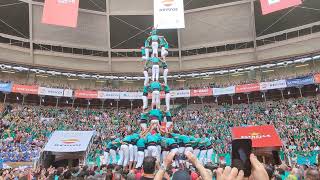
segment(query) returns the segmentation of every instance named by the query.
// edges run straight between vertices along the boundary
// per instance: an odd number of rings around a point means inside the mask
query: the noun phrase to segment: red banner
[[[320,84],[320,74],[315,74],[314,77],[314,82],[318,84]]]
[[[98,91],[88,91],[80,90],[76,90],[74,94],[76,98],[92,99],[94,99],[98,98]]]
[[[38,86],[32,86],[24,85],[14,84],[12,88],[12,92],[14,92],[24,94],[32,94],[37,95],[38,93]]]
[[[260,84],[258,83],[256,84],[251,84],[237,85],[236,88],[236,93],[244,93],[249,92],[260,91]]]
[[[203,89],[195,89],[191,90],[191,96],[193,97],[197,97],[201,96],[199,97],[203,96],[202,97],[206,96],[210,96],[214,95],[212,93],[212,89],[210,88],[207,88]]]
[[[79,0],[45,0],[45,3],[43,11],[42,23],[50,24],[54,25],[72,27],[77,27],[78,12],[79,4]]]
[[[273,125],[265,125],[263,126],[257,126],[241,127],[237,127],[231,128],[233,139],[251,139],[252,141],[252,146],[255,147],[277,147],[282,146],[282,143],[279,136],[276,131]]]
[[[162,91],[160,93],[160,98],[163,99],[165,98],[165,93],[166,92]],[[148,93],[148,99],[152,99],[152,94],[150,93]]]
[[[284,9],[294,6],[296,6],[302,4],[302,1],[300,0],[260,0],[262,12],[263,15]]]

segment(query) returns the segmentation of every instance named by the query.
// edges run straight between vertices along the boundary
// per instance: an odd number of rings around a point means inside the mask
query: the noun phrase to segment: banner
[[[64,89],[64,94],[63,92],[64,96],[65,97],[73,97],[73,90],[69,89]]]
[[[199,97],[203,96],[201,97],[208,96],[212,96],[212,89],[210,88],[207,88],[203,89],[192,89],[191,92],[191,96],[193,97],[197,97],[201,96]]]
[[[64,93],[64,89],[53,88],[39,87],[38,92],[39,95],[55,96],[61,97],[61,95],[62,97]]]
[[[79,0],[45,0],[45,2],[43,10],[42,23],[69,27],[77,27],[78,12],[79,6]]]
[[[235,94],[235,86],[229,86],[231,87],[221,88],[214,88],[212,89],[214,97],[215,96],[222,95]]]
[[[141,92],[120,92],[120,99],[125,99],[129,100],[142,99],[143,93]]]
[[[305,77],[296,78],[292,79],[288,79],[286,80],[287,86],[288,87],[294,87],[306,85],[312,84],[314,83],[314,79],[313,76],[307,76]]]
[[[90,141],[94,134],[94,131],[55,131],[50,138],[44,149],[44,151],[58,152],[77,152],[86,151],[90,142]]]
[[[186,98],[190,97],[191,93],[191,91],[189,90],[174,90],[170,91],[171,98]]]
[[[320,74],[315,74],[314,77],[314,82],[318,84],[320,84]]]
[[[172,29],[185,28],[184,8],[184,4],[183,0],[154,0],[154,26],[158,29]]]
[[[76,90],[75,93],[75,97],[77,98],[92,99],[96,99],[98,96],[98,92],[96,91],[90,91],[80,90]]]
[[[251,84],[237,85],[236,88],[236,93],[244,93],[249,92],[260,91],[260,84],[256,83],[257,84]]]
[[[277,80],[279,81],[265,82],[260,83],[260,90],[265,90],[278,89],[285,88],[287,87],[286,80]]]
[[[12,90],[12,83],[0,83],[0,91],[3,92],[11,92]]]
[[[279,136],[276,131],[273,125],[265,125],[263,126],[257,126],[239,127],[235,127],[231,128],[232,135],[233,139],[251,139],[252,141],[252,147],[277,147],[282,146],[282,143]]]
[[[300,0],[260,0],[262,12],[263,15],[284,9],[294,6],[296,6],[302,4],[302,1]]]
[[[120,97],[120,92],[112,92],[102,91],[98,91],[98,98],[101,99],[119,99]]]
[[[166,92],[162,91],[160,93],[160,99],[164,99],[165,97],[165,93]],[[152,93],[148,93],[148,99],[152,99]]]
[[[12,88],[12,92],[24,94],[30,94],[37,95],[38,93],[38,86],[32,86],[24,85],[14,84]]]

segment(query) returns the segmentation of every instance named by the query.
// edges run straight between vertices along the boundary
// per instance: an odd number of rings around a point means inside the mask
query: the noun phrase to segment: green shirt
[[[147,139],[147,143],[153,143],[151,142],[156,143],[159,141],[159,138],[157,134],[152,135],[152,134],[149,133],[146,138]]]
[[[164,91],[167,93],[171,92],[170,91],[170,89],[168,85],[167,84],[164,88]]]
[[[161,116],[163,116],[161,111],[158,109],[153,109],[149,111],[149,116],[151,117],[155,117],[160,121],[162,121],[163,117]]]
[[[146,141],[145,140],[144,138],[139,138],[136,144],[137,147],[144,148],[145,146]]]
[[[151,91],[155,91],[153,90],[158,89],[160,92],[161,88],[161,84],[158,82],[155,81],[151,83],[150,86]]]

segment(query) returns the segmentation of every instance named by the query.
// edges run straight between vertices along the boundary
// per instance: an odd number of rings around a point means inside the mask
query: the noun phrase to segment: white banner
[[[287,87],[286,80],[277,80],[279,81],[265,82],[260,83],[260,88],[261,90],[265,90],[276,89],[285,88]]]
[[[112,92],[102,91],[98,91],[98,98],[101,99],[119,99],[120,97],[120,92]]]
[[[50,138],[44,149],[44,151],[58,152],[77,152],[86,151],[90,142],[91,139],[94,134],[94,131],[55,131]]]
[[[65,89],[63,95],[64,93],[64,97],[73,97],[73,90],[69,89]]]
[[[142,99],[143,93],[141,92],[120,92],[120,99],[134,100],[135,99]]]
[[[63,96],[64,92],[64,90],[63,89],[53,88],[39,87],[38,90],[38,94],[40,95],[55,96],[59,96],[57,97]]]
[[[185,28],[184,8],[184,4],[183,0],[154,0],[154,26],[158,29],[172,29]]]
[[[179,98],[190,97],[191,91],[189,90],[172,90],[171,92],[170,90],[171,98]]]
[[[235,86],[229,86],[231,87],[221,88],[213,88],[212,91],[213,89],[213,94],[214,96],[223,95],[231,94],[235,94]]]

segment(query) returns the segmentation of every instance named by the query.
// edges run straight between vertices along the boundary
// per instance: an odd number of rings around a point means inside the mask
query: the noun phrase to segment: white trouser
[[[144,157],[145,157],[149,156],[149,152],[147,148],[144,150]]]
[[[164,161],[169,153],[169,151],[163,151],[162,154],[162,163]]]
[[[145,154],[144,151],[138,151],[137,154],[137,163],[135,168],[140,168],[142,166]]]
[[[163,73],[163,77],[165,85],[167,85],[167,81],[168,69],[164,69]]]
[[[146,70],[142,73],[144,73],[144,78],[145,76],[144,82],[144,86],[147,86],[149,82],[148,70],[147,72]]]
[[[166,122],[166,128],[168,129],[172,128],[173,124],[173,122]]]
[[[212,149],[208,149],[207,152],[207,163],[212,163],[212,161],[213,149],[211,148]]]
[[[189,152],[188,151],[192,153],[193,153],[193,148],[191,147],[186,147],[185,150],[185,152]]]
[[[135,159],[134,146],[131,144],[129,144],[129,162],[133,162]]]
[[[162,47],[161,50],[161,57],[164,58],[168,55],[168,51],[164,48],[166,47]]]
[[[154,42],[156,41],[152,42],[151,47],[152,45],[152,56],[153,58],[155,54],[157,58],[158,56],[158,45],[159,47],[158,42]]]
[[[116,151],[112,149],[110,149],[110,156],[111,160],[110,163],[112,164],[116,164]],[[106,163],[109,164],[109,162]]]
[[[142,96],[143,104],[143,110],[147,109],[148,105],[148,97],[146,96]]]
[[[145,56],[148,61],[149,57],[149,53],[150,55],[149,48],[145,48]]]
[[[147,128],[147,124],[145,123],[140,123],[141,130],[146,130]]]
[[[148,156],[152,156],[153,157],[158,158],[158,150],[157,146],[149,146],[147,147],[148,151]]]
[[[111,153],[107,152],[104,152],[104,160],[103,164],[109,164],[109,154]]]
[[[156,64],[152,66],[152,81],[158,81],[159,79],[160,68],[159,65]]]
[[[121,145],[119,153],[120,158],[119,156],[119,158],[118,165],[121,166],[127,166],[129,161],[129,149],[128,145]]]
[[[173,148],[175,149],[171,149],[170,152],[171,153],[175,153],[175,154],[179,151],[178,148]],[[178,166],[177,165],[176,161],[173,161],[172,166],[174,167]]]
[[[133,145],[133,151],[134,157],[133,161],[136,162],[137,162],[138,151],[138,147],[135,145]]]
[[[203,165],[207,164],[206,163],[206,156],[207,150],[201,150],[200,153],[199,160],[202,164]]]
[[[157,145],[157,149],[158,151],[157,156],[158,154],[157,159],[160,163],[161,153],[161,146],[159,145]]]
[[[166,107],[166,111],[169,112],[170,110],[170,99],[171,97],[170,92],[166,94],[165,95],[165,99]]]
[[[158,91],[153,91],[152,94],[152,104],[153,106],[156,105],[156,108],[159,109],[160,109],[160,92]]]
[[[193,152],[193,154],[197,159],[200,153],[200,150],[198,149],[194,149]]]
[[[184,154],[185,148],[186,147],[180,147],[179,146],[178,151],[180,154]]]

